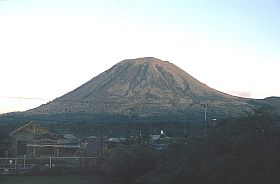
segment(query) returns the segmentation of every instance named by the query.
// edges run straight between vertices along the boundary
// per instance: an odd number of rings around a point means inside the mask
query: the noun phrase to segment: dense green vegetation
[[[187,137],[186,139],[180,138],[174,141],[165,151],[159,152],[154,151],[144,145],[123,146],[107,155],[104,164],[103,170],[107,175],[121,177],[138,184],[178,184],[182,183],[211,184],[221,184],[246,183],[251,184],[276,183],[280,183],[280,120],[279,116],[272,112],[267,112],[264,110],[257,110],[253,113],[239,118],[229,118],[219,122],[215,127],[208,127],[206,131],[197,132]]]
[[[8,125],[13,124],[19,124],[23,122],[35,121],[47,123],[77,123],[85,121],[92,123],[98,123],[102,122],[106,124],[109,123],[119,123],[123,122],[124,123],[139,122],[143,123],[174,122],[195,122],[203,120],[203,114],[204,112],[202,108],[198,108],[200,109],[189,111],[191,112],[166,113],[158,114],[154,114],[150,116],[141,116],[141,117],[134,113],[129,114],[125,115],[119,114],[111,114],[105,113],[101,114],[77,113],[72,113],[50,114],[28,114],[23,112],[11,113],[0,115],[0,123]],[[210,118],[218,116],[215,110],[210,114]]]

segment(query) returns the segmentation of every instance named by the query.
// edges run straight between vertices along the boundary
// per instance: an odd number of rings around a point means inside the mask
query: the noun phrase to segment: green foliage
[[[158,165],[156,169],[146,175],[139,178],[136,183],[141,184],[183,184],[187,183],[206,184],[225,184],[244,183],[251,184],[276,183],[280,183],[280,139],[279,116],[273,113],[262,110],[256,110],[255,112],[239,118],[232,118],[221,121],[216,127],[208,127],[207,132],[201,132],[190,137],[186,140],[177,140],[167,151],[163,153],[162,157],[165,161]]]
[[[125,178],[126,180],[130,180],[134,179],[151,171],[155,168],[156,162],[156,155],[153,150],[147,147],[138,145],[123,145],[118,147],[114,150],[107,157],[107,158],[102,167],[102,171],[104,171],[106,175],[110,176],[119,177]]]

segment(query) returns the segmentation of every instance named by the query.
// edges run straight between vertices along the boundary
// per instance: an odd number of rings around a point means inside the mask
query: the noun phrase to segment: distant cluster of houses
[[[43,169],[55,167],[59,165],[65,168],[69,167],[77,167],[81,168],[94,165],[99,153],[105,148],[110,149],[110,148],[125,144],[131,144],[127,138],[121,137],[116,138],[114,137],[105,138],[107,137],[88,136],[82,140],[73,134],[70,133],[60,134],[55,133],[35,122],[29,122],[10,133],[11,143],[10,155],[6,150],[6,157],[0,157],[0,174],[13,174],[28,173],[35,167]],[[156,150],[162,150],[166,149],[171,140],[162,130],[158,135],[150,135],[146,143]]]
[[[87,136],[83,142],[74,135],[69,133],[65,134],[59,134],[52,132],[46,128],[41,126],[37,123],[33,122],[30,122],[10,133],[11,141],[11,152],[13,157],[21,158],[24,157],[28,158],[41,157],[70,157],[90,155],[91,156],[96,156],[101,150],[105,146],[104,143],[107,145],[117,145],[122,144],[126,142],[126,138],[121,137],[117,138],[111,137],[104,140],[99,137],[95,136]],[[159,134],[155,135],[150,135],[149,141],[149,145],[157,150],[161,150],[165,149],[172,139],[166,135],[162,130]]]

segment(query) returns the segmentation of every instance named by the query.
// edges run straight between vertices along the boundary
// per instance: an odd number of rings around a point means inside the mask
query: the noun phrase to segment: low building
[[[150,145],[155,149],[161,151],[159,150],[163,150],[167,148],[168,144],[170,144],[171,140],[171,138],[164,133],[162,129],[160,133],[161,134],[155,135],[150,135]]]
[[[73,156],[78,153],[83,146],[81,145],[76,137],[72,135],[61,135],[54,133],[50,131],[46,128],[41,126],[37,123],[33,122],[30,122],[25,125],[21,127],[10,133],[11,141],[11,148],[12,154],[16,157],[51,157]]]

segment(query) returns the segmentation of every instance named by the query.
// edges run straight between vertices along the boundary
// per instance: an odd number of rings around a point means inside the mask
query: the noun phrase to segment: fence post
[[[24,154],[24,158],[23,163],[24,165],[23,166],[25,171],[26,164],[26,160],[25,162],[26,156],[26,154]]]

